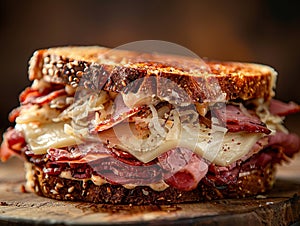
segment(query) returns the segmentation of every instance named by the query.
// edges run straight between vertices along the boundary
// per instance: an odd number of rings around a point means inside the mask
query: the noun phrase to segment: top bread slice
[[[85,81],[86,86],[97,83],[101,83],[104,90],[111,91],[120,92],[133,81],[151,76],[169,79],[177,84],[195,101],[202,102],[205,97],[203,90],[211,89],[215,92],[218,88],[212,86],[218,86],[226,96],[226,100],[247,100],[260,98],[267,101],[274,96],[274,92],[277,74],[273,68],[265,65],[251,63],[231,62],[226,62],[203,60],[195,58],[175,55],[142,53],[130,51],[94,46],[71,46],[69,47],[60,47],[38,50],[33,55],[29,64],[29,79],[32,80],[44,78],[46,81],[61,84],[77,87],[84,74],[89,74],[89,81]],[[206,87],[209,83],[211,87]]]

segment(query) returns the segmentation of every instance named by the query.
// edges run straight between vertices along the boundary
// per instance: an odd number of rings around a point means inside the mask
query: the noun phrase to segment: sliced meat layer
[[[270,110],[271,114],[280,116],[284,116],[295,113],[300,112],[300,105],[297,104],[293,102],[285,103],[281,101],[273,99],[270,102]]]
[[[109,129],[125,120],[136,114],[144,108],[143,106],[139,106],[131,108],[127,107],[124,102],[122,97],[120,95],[115,99],[114,106],[114,112],[111,116],[111,117],[101,122],[93,128],[90,130],[93,132],[100,132]]]
[[[42,91],[37,90],[30,87],[28,87],[20,94],[19,98],[21,105],[31,104],[35,104],[42,105],[48,103],[57,97],[67,95],[67,94],[64,87],[60,86],[53,86],[53,87],[45,89]]]
[[[3,141],[1,145],[0,152],[0,157],[1,161],[5,161],[9,159],[11,156],[16,155],[22,155],[21,150],[26,146],[26,142],[23,133],[13,128],[8,128],[6,132],[3,135]]]
[[[167,184],[171,185],[171,186],[184,191],[189,191],[195,189],[198,185],[201,180],[206,174],[208,170],[208,165],[204,161],[204,160],[189,150],[184,148],[177,148],[169,151],[165,153],[158,157],[159,163],[164,170],[164,178]]]
[[[300,138],[297,134],[291,133],[287,134],[282,132],[278,132],[273,135],[270,135],[269,137],[269,141],[267,147],[278,148],[282,149],[283,153],[289,157],[291,158],[296,153],[300,151]]]
[[[268,134],[271,132],[266,126],[256,115],[252,114],[248,114],[244,111],[242,111],[240,107],[232,105],[226,105],[226,107],[218,109],[213,109],[212,115],[216,115],[216,116],[227,129],[231,132],[237,132],[244,131],[256,133],[263,133]]]
[[[137,160],[132,160],[130,164],[127,163],[131,161],[125,158],[132,156],[123,155],[122,151],[116,151],[112,152],[112,150],[107,148],[102,143],[88,143],[80,145],[61,149],[52,148],[48,150],[46,155],[39,155],[28,156],[30,161],[35,162],[36,165],[42,164],[44,167],[44,172],[53,175],[58,175],[63,171],[70,171],[70,173],[73,178],[84,179],[90,178],[92,174],[99,176],[113,184],[125,184],[146,185],[161,181],[162,177],[161,167],[154,162],[144,164],[140,162],[136,165]],[[115,157],[117,152],[119,155],[118,159]],[[44,159],[47,161],[43,163]],[[124,158],[122,161],[119,159]]]

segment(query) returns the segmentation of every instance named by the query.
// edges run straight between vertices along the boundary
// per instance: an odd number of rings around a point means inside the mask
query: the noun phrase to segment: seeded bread
[[[240,99],[245,100],[257,98],[268,100],[274,95],[273,90],[275,83],[276,72],[271,67],[255,64],[228,62],[222,62],[204,61],[210,70],[197,68],[198,60],[193,58],[165,55],[163,57],[152,54],[142,54],[120,50],[112,50],[101,47],[62,47],[36,51],[30,62],[29,73],[29,80],[42,79],[46,81],[76,88],[81,85],[91,88],[102,89],[115,92],[120,92],[131,86],[132,82],[141,79],[141,85],[150,85],[143,79],[151,77],[155,79],[166,78],[176,83],[195,101],[200,102],[206,97],[205,90],[209,89],[206,82],[214,82],[212,84],[217,81],[222,91],[226,93],[227,100],[233,100]],[[129,204],[141,205],[146,204],[161,204],[193,202],[224,198],[237,198],[265,192],[271,188],[274,181],[274,172],[272,164],[265,168],[252,170],[231,184],[215,184],[214,179],[207,176],[201,180],[196,190],[185,192],[169,187],[163,191],[156,191],[147,186],[139,186],[129,190],[122,185],[106,184],[100,186],[95,184],[90,180],[73,180],[46,174],[40,166],[29,163],[30,167],[26,169],[29,176],[27,178],[28,186],[40,195],[61,200],[85,201],[98,203]],[[172,89],[167,83],[161,92]],[[158,88],[154,86],[149,88]]]
[[[27,163],[27,189],[33,190],[39,195],[59,200],[80,201],[98,203],[121,204],[146,205],[149,204],[168,204],[175,203],[200,202],[217,199],[230,198],[240,198],[263,193],[270,190],[275,180],[274,166],[270,164],[263,169],[254,169],[246,175],[239,177],[237,181],[231,184],[217,185],[210,179],[206,177],[201,180],[197,189],[190,191],[181,191],[175,188],[169,187],[163,191],[155,191],[146,186],[139,186],[132,189],[128,189],[121,185],[104,184],[100,186],[96,185],[90,180],[75,180],[67,179],[56,176],[46,175],[40,167],[31,163]]]
[[[202,63],[197,59],[171,55],[140,54],[136,52],[132,52],[121,50],[112,50],[107,48],[94,46],[79,47],[75,46],[73,47],[60,47],[41,50],[36,51],[30,61],[29,70],[29,76],[30,80],[39,79],[43,78],[47,81],[77,87],[84,74],[92,68],[94,73],[87,79],[94,83],[99,83],[104,84],[102,88],[108,91],[114,91],[119,92],[130,83],[135,80],[149,76],[163,77],[171,80],[176,83],[185,90],[188,95],[195,101],[201,102],[204,97],[201,91],[206,89],[207,81],[211,80],[218,83],[222,91],[226,93],[226,100],[233,100],[239,99],[246,100],[260,98],[268,100],[274,95],[274,91],[277,73],[270,67],[266,65],[232,62],[202,61],[206,64],[206,68],[212,76],[207,76],[207,73],[196,73],[202,70],[196,67]]]

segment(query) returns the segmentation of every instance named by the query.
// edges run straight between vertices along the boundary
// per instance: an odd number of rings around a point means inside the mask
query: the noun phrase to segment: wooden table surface
[[[20,223],[30,225],[113,225],[130,225],[134,224],[153,225],[248,225],[289,225],[300,219],[300,154],[288,165],[284,165],[279,168],[278,179],[272,192],[265,196],[243,199],[235,199],[215,201],[203,203],[170,205],[162,206],[117,206],[96,204],[77,202],[64,202],[40,197],[32,193],[21,193],[21,187],[24,182],[24,175],[22,163],[19,159],[13,159],[5,164],[0,163],[0,225],[19,225]]]

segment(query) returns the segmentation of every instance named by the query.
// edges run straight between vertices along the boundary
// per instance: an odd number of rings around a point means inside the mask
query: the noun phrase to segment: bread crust
[[[271,189],[275,180],[275,172],[274,167],[271,163],[263,169],[257,169],[250,171],[248,175],[239,177],[235,183],[220,185],[216,185],[206,177],[200,181],[197,189],[190,191],[183,191],[170,187],[162,191],[156,191],[147,186],[138,186],[132,189],[128,189],[121,185],[114,185],[107,183],[100,186],[96,185],[90,180],[73,180],[45,174],[41,168],[31,163],[25,163],[30,165],[26,167],[27,173],[32,174],[27,179],[30,189],[35,191],[38,195],[59,200],[80,201],[97,203],[118,204],[128,204],[139,205],[160,204],[158,205],[176,203],[199,202],[218,199],[231,198],[240,198],[265,193]]]
[[[260,98],[267,100],[274,96],[274,91],[277,73],[271,67],[263,65],[257,64],[233,62],[203,61],[206,65],[205,66],[209,71],[199,73],[194,70],[196,64],[202,63],[198,59],[171,55],[165,55],[158,57],[151,54],[140,54],[136,52],[132,52],[120,50],[112,50],[107,48],[94,46],[88,46],[84,47],[60,47],[41,50],[36,51],[30,61],[29,70],[29,76],[30,80],[39,79],[43,78],[47,81],[77,87],[84,75],[91,71],[94,77],[87,77],[87,80],[97,85],[101,84],[101,89],[118,92],[122,91],[128,84],[135,80],[149,76],[154,76],[158,78],[166,78],[171,80],[176,83],[185,90],[188,95],[195,101],[201,102],[206,96],[202,93],[210,88],[214,93],[216,89],[207,87],[207,84],[219,84],[222,91],[226,93],[226,100],[233,100],[239,99],[246,100]]]

